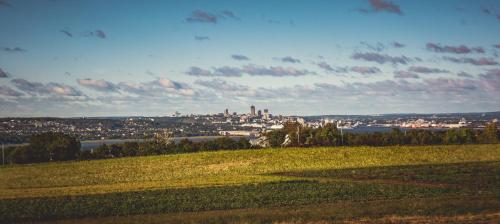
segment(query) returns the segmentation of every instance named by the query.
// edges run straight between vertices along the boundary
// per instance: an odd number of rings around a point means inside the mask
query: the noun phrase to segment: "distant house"
[[[250,131],[238,130],[234,130],[236,131],[220,131],[219,134],[225,136],[254,136],[255,134],[254,132]]]

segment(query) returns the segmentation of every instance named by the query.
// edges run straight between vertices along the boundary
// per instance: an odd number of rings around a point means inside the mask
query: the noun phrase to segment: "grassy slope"
[[[343,148],[302,148],[231,151],[90,161],[15,166],[0,169],[0,211],[4,219],[46,219],[91,216],[101,216],[213,210],[306,205],[314,203],[337,203],[343,201],[392,200],[412,198],[479,196],[493,199],[494,212],[498,207],[498,193],[500,165],[500,145],[469,145],[465,146],[400,147],[373,148],[369,147]],[[477,208],[469,208],[464,211],[484,211]]]
[[[104,160],[40,164],[8,167],[0,169],[0,198],[38,197],[51,196],[76,195],[149,189],[172,188],[181,188],[267,182],[294,179],[293,177],[275,176],[268,174],[281,172],[314,170],[373,167],[418,164],[436,164],[478,161],[495,161],[500,160],[500,145],[471,145],[467,146],[396,147],[375,148],[369,147],[343,148],[302,148],[230,151],[143,157],[138,157]]]
[[[327,223],[332,222],[363,223],[498,223],[500,216],[498,209],[500,205],[500,201],[490,197],[471,197],[449,198],[438,198],[408,199],[346,202],[319,204],[299,206],[272,207],[194,212],[190,212],[125,216],[60,220],[56,222],[61,224],[74,223],[96,224],[119,223],[146,223],[150,224],[171,223],[296,223]]]

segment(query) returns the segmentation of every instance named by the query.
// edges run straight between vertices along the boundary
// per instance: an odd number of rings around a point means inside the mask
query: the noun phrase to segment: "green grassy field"
[[[87,161],[8,166],[0,169],[0,222],[56,220],[60,222],[108,223],[145,222],[153,223],[176,222],[245,222],[265,223],[273,221],[307,222],[311,221],[366,220],[385,222],[392,220],[449,220],[459,219],[486,220],[498,219],[500,210],[500,144],[486,145],[403,147],[348,147],[326,148],[298,148],[228,151]]]

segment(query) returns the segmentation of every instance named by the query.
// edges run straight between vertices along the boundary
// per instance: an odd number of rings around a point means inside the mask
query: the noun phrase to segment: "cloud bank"
[[[427,43],[426,45],[426,49],[433,52],[442,53],[462,54],[477,53],[483,53],[486,51],[481,47],[469,47],[464,45],[454,46],[446,45],[442,45],[438,43]]]
[[[358,11],[363,13],[380,12],[386,12],[400,15],[404,15],[400,8],[400,6],[396,4],[391,1],[383,0],[369,0],[370,8],[368,9],[359,9]]]
[[[354,53],[351,57],[352,59],[357,60],[362,60],[366,61],[375,62],[381,64],[389,63],[394,64],[408,64],[411,60],[405,56],[390,56],[385,54],[375,53]]]
[[[203,77],[240,77],[246,74],[252,76],[262,76],[285,77],[292,77],[310,75],[314,75],[317,73],[304,69],[298,69],[289,67],[275,66],[271,66],[269,67],[250,64],[239,67],[230,67],[232,66],[215,67],[210,70],[194,66],[190,67],[186,73],[187,75]]]

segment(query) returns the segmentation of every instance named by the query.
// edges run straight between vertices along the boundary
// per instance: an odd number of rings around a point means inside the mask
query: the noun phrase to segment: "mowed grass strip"
[[[0,199],[28,197],[45,197],[75,195],[102,194],[107,193],[172,188],[184,188],[218,186],[232,186],[236,185],[282,181],[296,180],[296,177],[270,174],[284,172],[301,172],[309,170],[329,170],[406,165],[433,164],[488,161],[500,161],[500,144],[494,144],[490,145],[458,145],[409,147],[405,146],[397,147],[337,147],[272,149],[208,152],[188,154],[170,155],[113,159],[90,161],[68,162],[8,166],[0,169]]]

